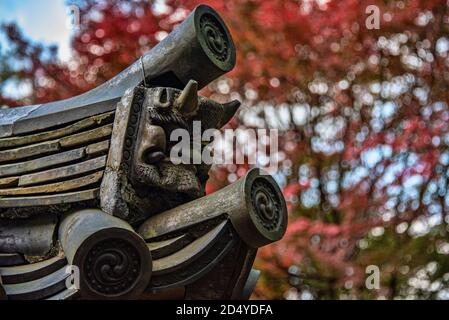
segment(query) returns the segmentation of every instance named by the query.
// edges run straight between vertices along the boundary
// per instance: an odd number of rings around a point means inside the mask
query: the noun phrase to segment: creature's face
[[[155,214],[199,197],[203,196],[210,166],[203,163],[199,164],[188,163],[174,164],[170,156],[172,149],[179,141],[170,141],[172,131],[183,128],[193,142],[192,125],[194,121],[201,121],[201,135],[204,130],[214,128],[218,129],[228,122],[241,103],[236,101],[223,105],[203,97],[198,97],[196,82],[191,81],[183,91],[171,88],[157,88],[147,89],[143,102],[135,141],[132,151],[132,160],[128,176],[134,198],[130,197],[128,204],[133,206],[133,211],[138,211],[138,216],[146,216]],[[203,149],[207,143],[203,144],[199,147],[193,147],[191,142],[190,156]]]

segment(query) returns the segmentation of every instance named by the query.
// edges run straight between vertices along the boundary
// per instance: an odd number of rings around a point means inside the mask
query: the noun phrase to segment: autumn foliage
[[[84,92],[114,76],[162,39],[200,2],[209,4],[219,11],[231,30],[238,52],[237,66],[234,71],[210,85],[203,93],[223,101],[237,98],[243,101],[242,111],[229,125],[235,128],[256,127],[280,129],[280,150],[276,157],[280,168],[273,174],[282,187],[289,206],[290,221],[286,236],[280,243],[260,249],[256,265],[264,272],[254,295],[259,298],[318,299],[361,298],[449,298],[449,197],[447,181],[449,174],[449,109],[448,105],[449,61],[449,25],[448,4],[443,0],[368,1],[362,0],[297,0],[159,1],[156,6],[144,1],[105,1],[85,0],[73,2],[81,8],[81,23],[72,40],[74,58],[67,63],[58,63],[56,50],[29,41],[16,25],[2,26],[10,46],[2,51],[0,67],[0,88],[9,81],[25,84],[31,89],[22,99],[12,99],[0,90],[0,104],[12,106],[57,100]],[[232,165],[215,167],[207,189],[210,193],[244,175],[249,167]],[[366,266],[375,265],[380,269],[380,290],[369,290],[366,286]],[[380,11],[380,29],[367,29],[367,7],[374,4]]]

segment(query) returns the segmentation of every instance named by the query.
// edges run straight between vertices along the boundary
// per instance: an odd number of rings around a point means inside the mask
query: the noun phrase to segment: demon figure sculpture
[[[228,30],[222,20],[212,8],[201,4],[164,40],[127,69],[106,83],[80,96],[52,103],[0,110],[0,299],[249,299],[259,274],[252,266],[258,248],[281,239],[286,229],[287,213],[285,202],[278,186],[271,177],[258,169],[251,170],[238,181],[210,195],[204,195],[210,164],[200,161],[206,143],[197,144],[192,137],[209,129],[220,129],[234,116],[240,104],[237,100],[223,104],[198,95],[197,91],[235,66],[235,48]],[[180,131],[188,135],[189,154],[181,161],[173,161],[178,141],[174,139]],[[200,123],[201,131],[195,132],[195,123]]]

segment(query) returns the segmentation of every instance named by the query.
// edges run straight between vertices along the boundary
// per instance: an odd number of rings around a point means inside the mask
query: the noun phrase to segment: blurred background
[[[202,93],[222,102],[239,98],[244,106],[228,126],[234,128],[267,128],[280,130],[279,151],[270,159],[258,159],[261,167],[270,160],[278,162],[279,167],[273,175],[282,188],[289,207],[289,226],[284,240],[259,250],[256,266],[263,272],[253,297],[261,299],[449,299],[449,106],[449,3],[445,0],[269,0],[184,1],[58,0],[0,0],[0,106],[9,107],[47,102],[73,96],[91,89],[117,74],[160,41],[199,3],[207,3],[219,11],[230,29],[237,47],[237,67],[231,73],[209,85]],[[214,166],[207,188],[209,194],[245,175],[249,165]],[[242,146],[238,151],[244,154],[249,151]],[[245,139],[237,137],[237,147]]]

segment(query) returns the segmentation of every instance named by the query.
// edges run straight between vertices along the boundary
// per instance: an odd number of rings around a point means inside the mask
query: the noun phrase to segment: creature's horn
[[[223,104],[224,112],[223,118],[221,122],[221,126],[225,125],[226,123],[230,121],[237,111],[241,104],[241,102],[237,100],[233,100],[233,101]]]
[[[198,106],[198,84],[195,80],[190,80],[184,89],[179,96],[176,101],[176,105],[180,110],[182,114],[189,116],[193,115],[197,112]]]

